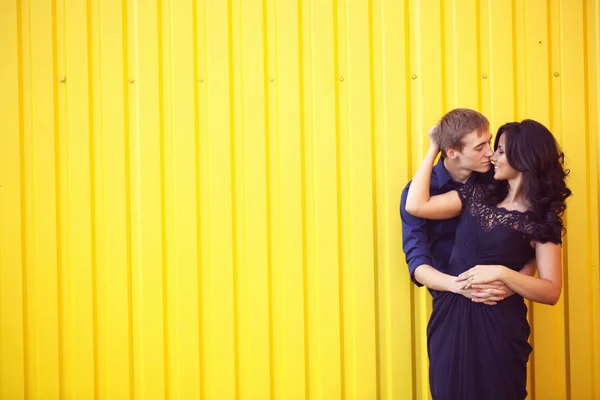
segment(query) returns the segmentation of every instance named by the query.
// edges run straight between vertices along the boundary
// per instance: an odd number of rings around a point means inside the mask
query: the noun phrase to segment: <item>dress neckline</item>
[[[507,208],[495,205],[493,208],[502,212],[506,213],[510,213],[524,215],[528,215],[532,213],[532,211],[528,210],[527,211],[511,210],[507,209]]]

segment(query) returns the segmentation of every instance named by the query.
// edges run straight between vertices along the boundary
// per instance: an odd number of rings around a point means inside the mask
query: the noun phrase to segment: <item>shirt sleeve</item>
[[[406,263],[408,264],[409,272],[412,282],[420,287],[424,286],[416,280],[414,276],[414,272],[418,266],[425,264],[433,266],[432,259],[427,231],[427,220],[416,217],[408,213],[405,208],[408,191],[410,182],[402,192],[400,208],[400,212],[402,223],[403,250],[405,254]]]

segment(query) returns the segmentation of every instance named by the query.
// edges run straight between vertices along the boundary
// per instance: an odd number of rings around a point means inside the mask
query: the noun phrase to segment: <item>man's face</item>
[[[489,171],[491,165],[490,160],[491,156],[494,154],[490,145],[492,136],[489,130],[483,132],[479,135],[477,130],[475,130],[462,137],[463,148],[459,151],[455,151],[455,154],[459,162],[460,167],[467,170],[483,173]]]

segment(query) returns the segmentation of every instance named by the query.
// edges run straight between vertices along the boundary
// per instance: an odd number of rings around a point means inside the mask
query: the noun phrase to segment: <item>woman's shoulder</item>
[[[483,183],[466,183],[456,188],[459,196],[463,202],[475,202],[479,203],[483,201],[485,194],[487,184]]]

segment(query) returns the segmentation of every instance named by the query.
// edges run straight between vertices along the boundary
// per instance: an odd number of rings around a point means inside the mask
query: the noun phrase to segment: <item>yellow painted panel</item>
[[[130,26],[133,31],[134,41],[129,44],[135,61],[131,62],[132,74],[130,74],[132,110],[134,114],[129,140],[131,177],[131,242],[132,286],[134,394],[136,398],[163,398],[169,392],[167,347],[168,343],[168,303],[166,298],[168,286],[166,273],[165,212],[164,204],[165,200],[164,142],[165,135],[163,94],[161,85],[163,81],[162,66],[163,47],[160,35],[162,26],[158,12],[159,2],[142,2],[134,4],[135,25]]]
[[[445,46],[442,64],[443,84],[446,85],[444,109],[448,110],[459,107],[465,107],[475,109],[479,109],[480,86],[483,79],[480,66],[482,55],[479,51],[480,47],[479,10],[479,1],[472,0],[443,1],[445,9],[441,11],[441,20],[443,24],[443,30],[441,34],[442,46]],[[436,65],[431,65],[432,69],[437,69]]]
[[[347,128],[342,143],[342,198],[343,244],[345,256],[344,269],[345,318],[346,340],[345,358],[348,364],[346,379],[346,395],[352,398],[361,398],[378,393],[377,335],[375,331],[377,314],[375,299],[374,275],[378,267],[374,254],[374,237],[377,227],[374,220],[373,192],[376,188],[373,178],[373,121],[372,94],[371,41],[370,22],[371,12],[367,3],[359,1],[348,1],[345,6],[347,39],[346,46],[347,96],[345,100],[347,113]]]
[[[201,235],[206,238],[206,244],[202,250],[207,253],[207,260],[202,262],[203,272],[203,296],[205,339],[203,344],[205,353],[205,395],[210,399],[227,399],[234,398],[238,390],[237,369],[238,346],[235,329],[236,321],[234,295],[237,260],[235,234],[232,230],[237,217],[235,205],[236,199],[232,197],[236,182],[232,182],[235,172],[235,160],[231,158],[232,154],[233,125],[232,86],[231,68],[234,61],[230,50],[231,36],[231,18],[227,2],[213,2],[207,1],[205,6],[206,42],[206,117],[206,141],[202,144],[207,148],[200,157],[206,157],[206,189],[202,191],[201,200],[206,206],[202,221],[207,227],[206,232]],[[210,132],[220,132],[216,136]]]
[[[409,26],[407,4],[381,1],[373,9],[374,29],[375,118],[376,134],[375,143],[376,147],[378,240],[377,247],[380,273],[378,277],[379,283],[380,391],[381,398],[388,399],[407,398],[415,389],[413,334],[412,324],[414,312],[411,308],[411,282],[406,277],[406,271],[397,265],[402,265],[404,257],[401,247],[401,225],[397,223],[400,196],[403,186],[396,183],[409,179],[411,167],[411,155],[409,130],[411,122],[410,84],[409,43],[395,39],[408,34]]]
[[[56,19],[56,11],[48,2],[32,1],[28,6],[25,14],[28,19],[28,45],[29,55],[27,72],[29,83],[26,107],[31,111],[26,122],[27,127],[24,148],[29,157],[25,161],[26,196],[31,198],[26,213],[27,246],[30,251],[27,258],[27,314],[29,358],[29,395],[51,399],[59,398],[65,387],[63,372],[64,351],[63,334],[64,313],[62,307],[63,292],[62,281],[64,256],[61,230],[64,226],[58,201],[62,199],[60,192],[66,188],[58,175],[60,162],[58,133],[58,84],[55,59],[56,33],[54,26]]]
[[[199,261],[198,241],[199,201],[197,189],[198,175],[198,141],[199,127],[197,114],[198,98],[198,87],[195,31],[197,27],[195,4],[191,1],[174,2],[169,10],[169,2],[163,2],[164,44],[170,46],[170,55],[163,55],[163,64],[166,77],[163,82],[165,105],[165,148],[170,150],[165,153],[166,172],[165,177],[168,258],[167,265],[174,268],[167,268],[169,319],[169,352],[170,398],[200,398],[199,311],[198,265]]]
[[[242,90],[236,91],[236,157],[240,162],[236,164],[237,188],[241,201],[237,202],[238,256],[239,263],[238,288],[239,330],[240,398],[270,398],[272,387],[272,318],[270,310],[271,292],[270,284],[272,261],[268,243],[270,239],[269,214],[267,187],[267,135],[268,123],[265,118],[268,109],[266,79],[264,68],[266,51],[263,34],[266,27],[263,3],[258,1],[239,1],[236,9],[241,22],[234,34],[236,45],[236,54],[239,60],[236,79]],[[257,264],[263,268],[254,268]]]
[[[490,119],[491,129],[494,134],[496,129],[504,123],[516,119],[516,101],[515,94],[516,78],[514,38],[512,30],[514,23],[514,15],[512,11],[511,0],[487,1],[487,12],[482,12],[482,17],[488,20],[488,26],[489,70],[482,69],[482,73],[488,74],[488,82],[484,83],[484,87],[489,87],[489,99],[483,104],[489,104],[489,108],[481,111]]]
[[[26,303],[24,287],[24,270],[26,263],[25,244],[23,176],[22,168],[24,160],[23,147],[24,122],[22,105],[23,91],[22,38],[20,34],[20,7],[14,2],[10,3],[4,2],[0,5],[0,47],[4,49],[5,55],[0,77],[0,113],[4,126],[4,130],[11,135],[2,136],[0,151],[0,398],[23,398],[27,390],[23,368],[27,365],[26,355],[27,338],[25,333]]]
[[[600,58],[597,50],[600,43],[599,35],[600,9],[598,2],[588,2],[583,5],[588,7],[583,11],[586,18],[584,26],[586,28],[585,35],[587,66],[586,74],[587,100],[589,106],[587,115],[588,121],[588,127],[589,143],[587,147],[588,157],[589,185],[588,189],[590,193],[589,200],[590,235],[588,239],[588,249],[592,262],[590,272],[589,284],[591,296],[590,303],[591,311],[590,349],[592,360],[592,386],[596,397],[600,396],[600,345],[595,338],[600,337],[600,253],[600,231],[599,227],[600,221],[599,209],[600,205],[600,197],[593,195],[599,191],[599,168],[597,152],[600,142],[598,137],[599,127],[599,94],[597,89],[600,82]]]
[[[533,351],[529,366],[529,399],[600,397],[600,308],[598,116],[600,4],[598,0],[406,0],[399,2],[383,0],[191,0],[51,2],[32,0],[0,4],[0,39],[4,58],[0,71],[1,104],[0,163],[0,392],[2,398],[343,399],[429,398],[426,329],[431,306],[430,295],[410,282],[401,248],[400,193],[418,165],[427,145],[426,130],[453,107],[477,108],[490,118],[492,131],[511,119],[534,118],[548,125],[564,148],[573,196],[567,205],[563,296],[557,306],[530,305]]]
[[[269,114],[272,118],[269,150],[270,156],[272,222],[271,226],[274,252],[273,257],[273,342],[275,379],[274,384],[274,397],[279,398],[304,398],[309,377],[307,373],[308,360],[306,306],[304,293],[306,288],[306,267],[305,202],[302,141],[305,135],[303,122],[303,102],[301,89],[303,71],[298,50],[299,36],[299,23],[297,3],[291,0],[272,1],[268,8],[267,20],[271,18],[276,39],[273,45],[274,57],[269,56]]]
[[[592,266],[588,238],[591,234],[588,213],[590,199],[586,194],[589,181],[588,161],[589,157],[586,150],[589,138],[586,114],[585,77],[584,30],[575,28],[575,24],[581,26],[584,17],[583,8],[584,2],[574,1],[567,7],[561,6],[561,21],[560,25],[562,57],[561,63],[563,100],[561,106],[563,114],[562,125],[564,151],[567,155],[571,172],[570,181],[574,195],[566,216],[569,226],[574,226],[565,242],[565,248],[567,253],[565,267],[567,274],[567,312],[568,336],[567,347],[570,360],[570,392],[574,398],[595,398],[593,379],[595,373],[590,346],[592,323],[589,318],[592,316],[591,289],[587,282],[591,278]]]
[[[340,238],[341,232],[339,184],[339,121],[336,117],[339,104],[336,88],[344,83],[336,73],[336,40],[333,1],[315,1],[303,6],[304,70],[305,81],[304,90],[306,103],[305,112],[306,190],[309,326],[310,365],[309,369],[311,385],[310,398],[320,399],[341,398],[345,390],[345,384],[343,367],[344,345],[343,319],[341,312],[343,305],[340,277],[342,272]],[[325,265],[332,266],[328,268],[319,267]]]
[[[428,144],[426,134],[417,134],[426,131],[438,121],[445,110],[446,93],[446,81],[445,72],[443,68],[446,57],[443,50],[443,27],[441,22],[444,18],[444,11],[442,2],[431,0],[423,1],[411,0],[408,9],[410,25],[408,45],[410,49],[410,73],[411,83],[408,91],[410,95],[411,125],[409,130],[410,140],[408,150],[411,155],[408,178],[399,179],[403,187],[419,165]],[[431,297],[426,290],[418,290],[415,285],[410,285],[412,293],[412,310],[414,314],[413,325],[414,366],[416,387],[413,393],[418,398],[426,398],[429,393],[429,383],[426,332],[427,321],[431,312]],[[396,245],[401,246],[401,240]]]
[[[95,116],[92,109],[93,93],[91,85],[91,38],[90,33],[91,25],[87,17],[91,15],[86,3],[63,3],[57,13],[57,43],[58,53],[64,55],[57,60],[59,80],[66,82],[67,71],[69,75],[69,85],[63,84],[58,87],[59,103],[64,104],[59,113],[59,152],[60,164],[59,179],[62,184],[60,194],[61,236],[61,251],[63,263],[61,288],[62,292],[63,325],[64,373],[64,397],[84,397],[92,390],[96,392],[97,318],[95,273],[96,261],[96,226],[95,203],[96,178],[93,163],[95,131],[93,126]],[[69,118],[75,114],[79,118]]]
[[[98,397],[103,398],[126,398],[133,395],[133,341],[131,239],[130,144],[130,119],[127,51],[126,41],[127,33],[127,4],[116,1],[102,1],[94,4],[93,57],[93,81],[95,121],[94,167],[97,175],[96,205],[97,215],[96,253],[97,271],[98,337]]]

